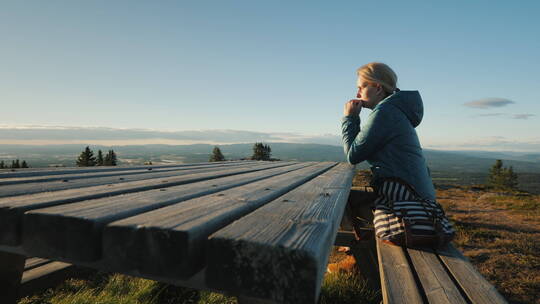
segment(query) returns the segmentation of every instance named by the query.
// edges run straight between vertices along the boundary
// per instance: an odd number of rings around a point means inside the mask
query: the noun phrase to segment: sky
[[[356,95],[356,68],[368,62],[379,61],[390,65],[398,75],[398,87],[403,90],[419,90],[424,102],[424,120],[417,130],[424,148],[456,150],[540,151],[540,72],[540,1],[383,1],[159,1],[0,1],[0,100],[3,115],[0,124],[0,144],[91,142],[100,143],[227,143],[258,140],[327,143],[339,145],[343,104]],[[362,121],[366,121],[370,110],[364,109],[361,114]]]

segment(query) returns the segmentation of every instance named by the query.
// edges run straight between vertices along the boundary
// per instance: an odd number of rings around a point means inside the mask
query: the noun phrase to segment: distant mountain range
[[[492,166],[496,159],[502,159],[505,166],[512,166],[516,172],[540,173],[540,153],[499,152],[479,151],[443,151],[426,149],[424,152],[429,165],[432,171],[486,172]],[[121,165],[140,164],[151,160],[154,164],[180,162],[187,163],[207,161],[214,145],[201,144],[193,145],[139,145],[117,146],[100,146],[94,145],[90,148],[96,153],[100,149],[104,152],[113,148],[118,155]],[[52,165],[74,166],[76,158],[86,146],[77,144],[73,145],[0,145],[0,159],[8,163],[17,158],[26,160],[32,167],[44,167]],[[273,157],[283,160],[312,161],[345,161],[342,148],[338,146],[317,144],[275,143],[270,143]],[[252,153],[252,144],[232,144],[228,145],[218,145],[227,159],[239,159],[249,157]],[[358,166],[362,168],[369,167],[365,163]]]

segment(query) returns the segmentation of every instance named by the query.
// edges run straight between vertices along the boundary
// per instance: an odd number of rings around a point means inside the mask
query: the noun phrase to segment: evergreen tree
[[[21,166],[21,168],[29,168],[29,167],[26,161],[24,160],[23,159]]]
[[[104,164],[104,160],[103,155],[101,150],[98,150],[97,162],[97,166],[103,166]]]
[[[488,186],[495,189],[509,190],[513,190],[517,189],[518,185],[518,176],[514,171],[512,166],[508,167],[510,168],[503,167],[503,163],[502,160],[496,160],[495,164],[490,168],[488,178]]]
[[[271,147],[262,143],[255,143],[253,147],[253,154],[251,158],[251,159],[256,160],[270,160],[271,158]]]
[[[95,166],[96,162],[95,156],[93,155],[93,151],[87,146],[84,151],[82,151],[78,158],[76,162],[77,166],[82,167],[91,166]]]
[[[2,169],[6,168],[6,166],[4,162],[5,161],[0,161],[0,169]]]
[[[117,157],[114,151],[113,150],[109,150],[105,157],[104,161],[104,165],[107,166],[116,166],[117,164]]]
[[[209,160],[210,162],[214,162],[225,161],[225,157],[224,156],[219,148],[220,147],[215,146],[213,150]]]
[[[12,161],[12,164],[11,168],[20,168],[20,164],[19,159],[15,159],[17,160]]]

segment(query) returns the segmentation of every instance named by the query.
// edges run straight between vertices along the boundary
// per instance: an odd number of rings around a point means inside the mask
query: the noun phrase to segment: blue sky
[[[343,104],[355,95],[356,68],[371,61],[383,61],[398,73],[400,89],[419,90],[424,100],[425,119],[417,130],[424,146],[428,148],[455,149],[540,151],[540,94],[537,88],[540,83],[540,1],[465,1],[461,2],[407,1],[377,3],[371,1],[160,1],[4,1],[0,2],[0,98],[3,112],[0,133],[0,143],[22,143],[8,135],[22,128],[55,129],[54,135],[35,138],[24,138],[25,142],[58,143],[64,141],[58,129],[92,128],[149,130],[158,134],[153,140],[139,139],[138,143],[157,143],[160,132],[173,132],[226,130],[230,133],[254,132],[262,139],[270,138],[338,141]],[[361,116],[365,119],[370,110],[364,110]],[[134,139],[126,135],[124,144]]]

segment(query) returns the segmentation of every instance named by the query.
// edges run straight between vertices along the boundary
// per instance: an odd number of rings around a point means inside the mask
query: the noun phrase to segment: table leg
[[[5,303],[7,304],[16,303],[18,299],[18,293],[21,280],[23,274],[26,257],[22,255],[11,253],[4,252],[0,252],[0,303]]]

